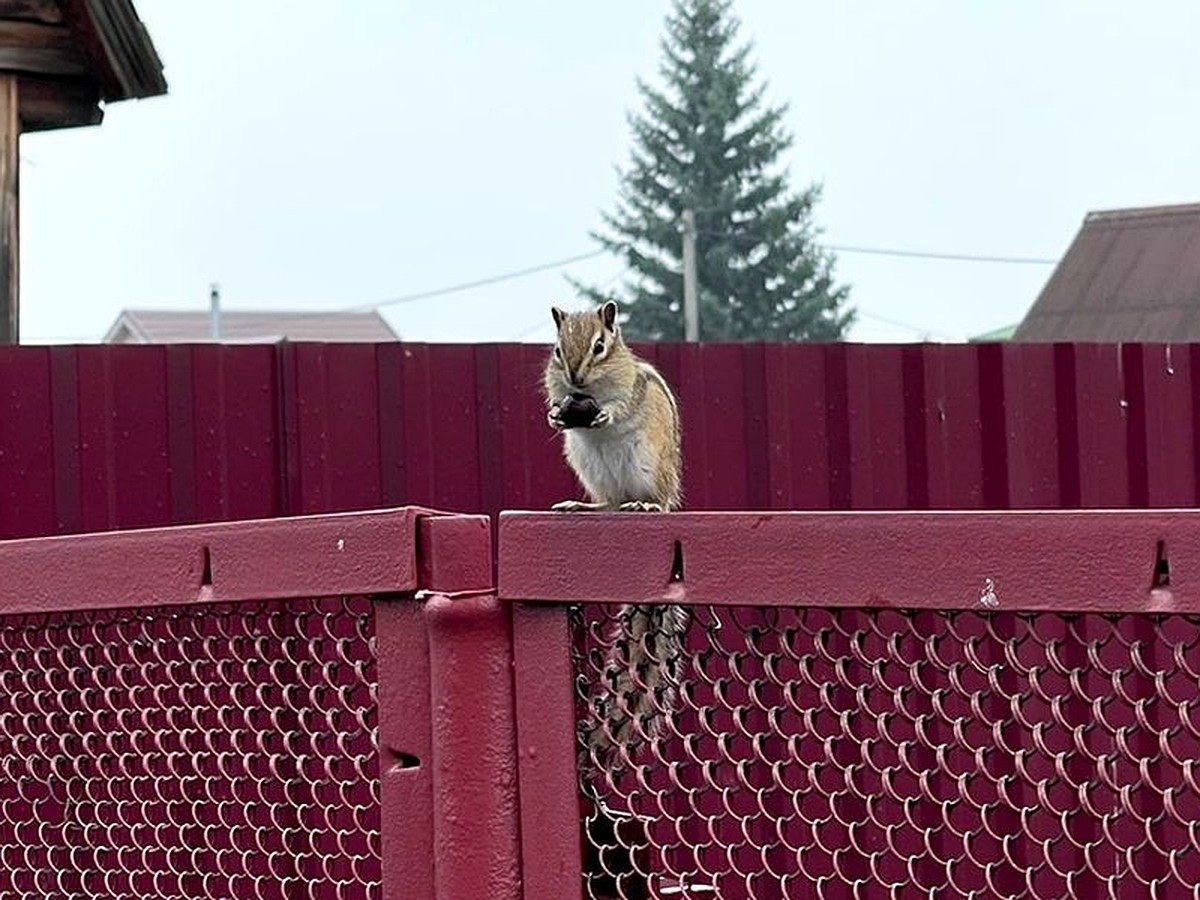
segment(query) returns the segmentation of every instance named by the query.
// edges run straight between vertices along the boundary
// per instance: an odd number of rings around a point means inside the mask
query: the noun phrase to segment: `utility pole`
[[[214,283],[210,285],[210,330],[211,338],[215,341],[219,341],[221,333],[220,324],[220,296],[219,285]]]
[[[687,208],[682,211],[683,239],[682,251],[684,292],[683,307],[685,330],[685,340],[689,342],[698,342],[699,335],[698,281],[696,255],[696,241],[697,235],[694,209]]]
[[[19,141],[21,127],[18,105],[18,80],[15,73],[0,74],[0,344],[18,344],[20,315],[19,292],[19,211],[18,207]]]

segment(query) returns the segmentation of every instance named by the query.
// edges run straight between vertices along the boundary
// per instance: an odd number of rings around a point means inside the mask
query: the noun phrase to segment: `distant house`
[[[1076,238],[1013,336],[1016,341],[1191,342],[1200,340],[1200,204],[1089,212]]]
[[[122,312],[105,335],[104,342],[113,344],[226,342],[231,343],[268,343],[282,340],[328,342],[387,342],[400,340],[398,336],[377,312],[327,312],[221,311],[218,320],[218,336],[214,338],[212,314],[202,311],[144,310],[127,310]]]

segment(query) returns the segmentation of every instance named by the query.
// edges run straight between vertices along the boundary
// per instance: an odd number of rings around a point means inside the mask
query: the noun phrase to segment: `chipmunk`
[[[550,426],[564,434],[564,457],[589,496],[589,501],[565,500],[553,505],[555,511],[624,510],[666,513],[681,506],[681,428],[677,400],[664,378],[650,363],[637,357],[625,344],[617,321],[618,305],[610,300],[592,311],[568,313],[554,306],[551,310],[558,336],[545,370],[544,385]],[[682,607],[666,605],[645,606],[626,604],[619,611],[617,636],[605,665],[609,694],[601,700],[601,716],[608,721],[593,731],[589,749],[597,763],[638,737],[653,738],[661,723],[661,714],[674,706],[687,614]]]

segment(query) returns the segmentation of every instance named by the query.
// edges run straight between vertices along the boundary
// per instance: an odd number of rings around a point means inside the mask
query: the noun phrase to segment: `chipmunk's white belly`
[[[595,501],[607,503],[619,503],[637,500],[649,501],[657,500],[653,457],[648,447],[635,436],[616,427],[610,427],[595,430],[573,429],[565,434],[565,447],[568,460],[577,473],[584,487]]]

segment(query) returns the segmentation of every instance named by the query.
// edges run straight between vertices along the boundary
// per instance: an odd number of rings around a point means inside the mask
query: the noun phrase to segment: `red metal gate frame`
[[[573,678],[567,605],[580,602],[668,602],[725,605],[807,605],[831,607],[972,609],[984,606],[1014,611],[1200,613],[1200,595],[1190,574],[1200,570],[1200,511],[829,513],[503,514],[499,532],[499,590],[493,586],[489,519],[405,509],[17,541],[0,544],[0,614],[179,604],[362,594],[375,598],[379,685],[384,897],[566,899],[581,896]]]
[[[576,603],[683,603],[731,606],[795,605],[872,608],[1000,609],[1014,611],[1160,613],[1200,613],[1200,590],[1192,574],[1200,571],[1200,511],[1085,511],[780,513],[562,514],[507,512],[500,515],[498,589],[501,601],[512,605],[523,877],[526,900],[581,898],[573,681],[568,605]]]
[[[383,896],[386,900],[496,896],[513,900],[519,896],[514,732],[508,611],[494,596],[490,520],[485,516],[451,515],[414,507],[398,509],[0,542],[0,615],[179,605],[364,594],[374,599],[377,641]]]

